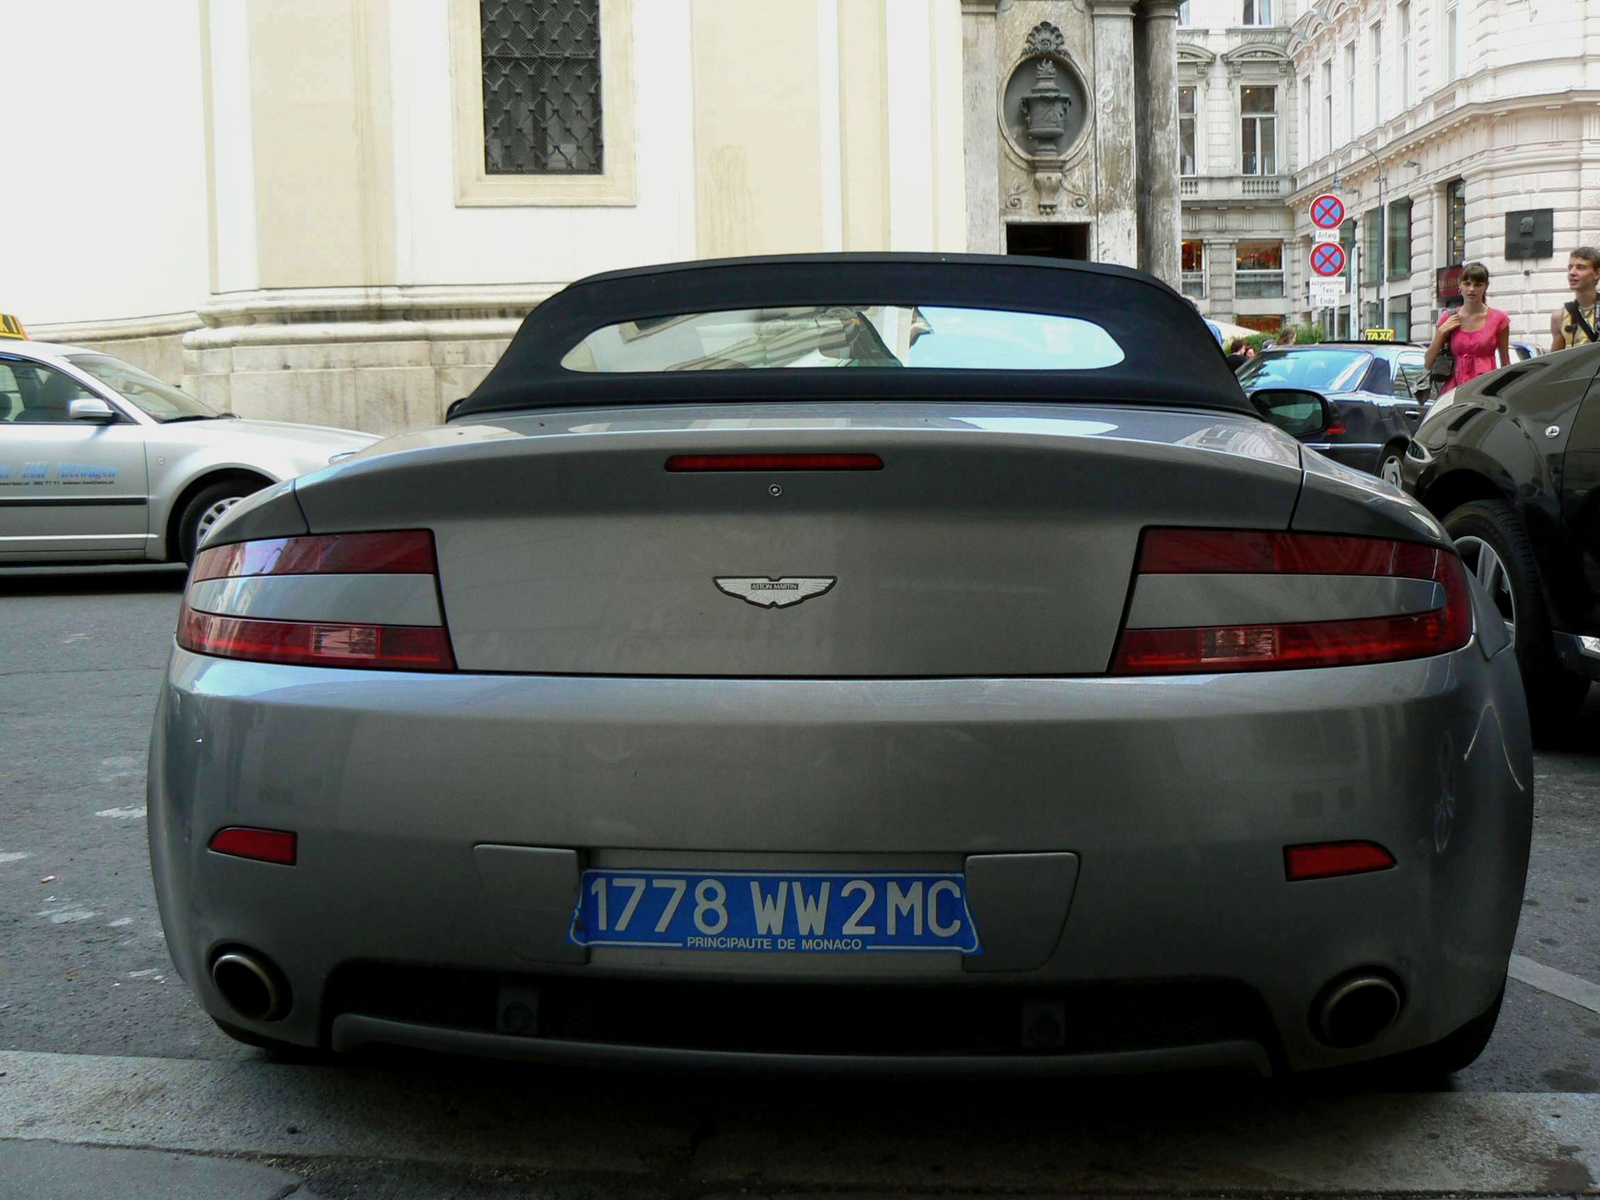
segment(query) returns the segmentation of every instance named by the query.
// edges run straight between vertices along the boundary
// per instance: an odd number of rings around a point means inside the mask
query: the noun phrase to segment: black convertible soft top
[[[1145,273],[1109,265],[1009,256],[934,254],[849,253],[738,258],[673,264],[597,274],[575,282],[543,303],[526,318],[504,355],[476,390],[451,407],[450,417],[529,408],[761,400],[949,400],[1005,402],[1104,402],[1216,408],[1255,414],[1205,323],[1189,300]],[[845,303],[855,305],[913,305],[1011,311],[1079,318],[1101,326],[1123,350],[1123,362],[1094,371],[888,368],[612,372],[568,370],[561,360],[589,334],[606,326],[696,313]]]

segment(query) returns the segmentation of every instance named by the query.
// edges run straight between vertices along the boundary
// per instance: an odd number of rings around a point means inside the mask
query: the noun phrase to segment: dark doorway
[[[1089,225],[1085,223],[1007,223],[1006,227],[1006,254],[1023,255],[1088,261],[1089,257]]]

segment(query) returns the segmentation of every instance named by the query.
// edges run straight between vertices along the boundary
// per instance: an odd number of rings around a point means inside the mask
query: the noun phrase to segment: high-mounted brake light
[[[1467,645],[1472,633],[1472,615],[1464,568],[1454,552],[1414,543],[1330,535],[1241,531],[1158,529],[1145,532],[1138,569],[1140,575],[1217,574],[1376,576],[1417,579],[1441,584],[1444,604],[1428,611],[1353,619],[1269,624],[1123,629],[1113,663],[1112,674],[1139,675],[1303,668],[1387,662],[1447,653]]]
[[[854,470],[882,470],[884,465],[879,455],[854,453],[847,454],[783,453],[779,454],[721,454],[675,455],[668,458],[665,469],[674,472],[829,471]]]
[[[1357,874],[1390,869],[1396,865],[1396,860],[1387,849],[1371,841],[1344,841],[1284,847],[1286,880],[1297,881]]]
[[[408,531],[321,535],[251,541],[206,549],[195,559],[176,636],[182,649],[217,657],[295,665],[414,671],[452,671],[456,667],[439,600],[435,548],[431,531]],[[394,624],[383,619],[395,610],[399,592],[413,604],[419,623]],[[371,620],[351,620],[365,610],[371,610]],[[307,576],[321,580],[313,589],[304,582]],[[320,608],[330,619],[318,619]]]

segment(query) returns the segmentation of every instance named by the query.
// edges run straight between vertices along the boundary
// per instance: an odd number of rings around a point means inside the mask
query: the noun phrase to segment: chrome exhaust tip
[[[1313,1009],[1312,1031],[1325,1045],[1342,1049],[1356,1048],[1370,1043],[1390,1027],[1399,1016],[1403,1003],[1399,988],[1386,976],[1370,972],[1360,972],[1337,979],[1325,989]]]
[[[234,949],[218,955],[213,961],[210,973],[211,981],[225,1001],[238,1015],[256,1021],[274,1021],[285,1015],[289,1006],[289,991],[280,973],[268,960],[248,950]]]

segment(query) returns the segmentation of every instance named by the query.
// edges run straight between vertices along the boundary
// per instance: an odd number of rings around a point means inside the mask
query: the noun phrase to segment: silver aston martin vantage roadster
[[[1211,1066],[1270,1074],[1384,1059],[1427,1073],[1465,1066],[1490,1038],[1503,992],[1528,857],[1533,781],[1524,697],[1502,624],[1433,517],[1389,485],[1335,466],[1296,442],[1328,417],[1316,393],[1260,390],[1247,400],[1194,308],[1154,278],[1111,266],[959,256],[847,255],[708,262],[600,275],[574,284],[532,313],[492,374],[435,431],[404,436],[237,504],[194,562],[152,737],[148,803],[155,882],[172,956],[209,1014],[232,1035],[260,1044],[348,1051],[378,1043],[541,1061],[719,1063],[877,1071],[1088,1073]]]

